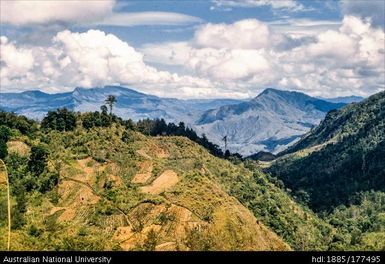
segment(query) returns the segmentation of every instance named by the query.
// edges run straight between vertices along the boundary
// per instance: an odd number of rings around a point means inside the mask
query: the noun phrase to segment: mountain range
[[[352,103],[356,103],[361,101],[365,98],[364,97],[358,96],[347,96],[343,97],[329,98],[324,98],[320,97],[319,99],[321,99],[329,102],[336,103],[345,103],[347,104]]]
[[[381,92],[358,103],[350,104],[337,110],[330,110],[320,124],[309,131],[294,145],[274,156],[260,152],[257,158],[266,157],[264,162],[238,159],[236,155],[222,158],[211,155],[204,146],[195,143],[183,136],[151,136],[141,133],[136,126],[127,126],[126,122],[117,118],[107,118],[110,122],[90,125],[85,122],[90,115],[101,116],[96,113],[76,113],[69,111],[55,111],[45,120],[48,130],[44,125],[16,114],[0,111],[0,156],[6,163],[0,167],[0,183],[9,182],[8,189],[13,201],[12,208],[11,250],[185,250],[201,251],[206,250],[280,250],[329,250],[333,251],[352,250],[385,250],[385,184],[384,180],[385,140],[385,93]],[[279,108],[287,105],[326,111],[327,106],[302,94],[269,89],[252,101],[280,102]],[[0,216],[0,249],[6,249],[7,220],[5,210],[8,198],[5,184],[0,184],[0,205],[3,212]],[[204,112],[196,122],[212,121],[208,111]],[[65,129],[58,127],[60,123],[69,124]],[[279,95],[285,98],[285,104],[277,99]],[[235,111],[228,115],[241,114]]]
[[[108,95],[116,96],[117,102],[113,110],[115,114],[123,118],[130,118],[136,120],[147,118],[153,119],[162,118],[169,122],[177,123],[182,121],[200,134],[205,133],[208,139],[224,149],[223,138],[227,136],[228,143],[226,147],[232,152],[237,152],[245,156],[254,154],[259,151],[267,151],[275,153],[285,149],[294,143],[314,126],[318,124],[329,110],[337,109],[345,105],[346,98],[336,99],[332,102],[308,96],[302,93],[285,91],[269,88],[251,100],[219,99],[203,99],[183,100],[172,98],[163,98],[138,92],[134,90],[117,86],[107,86],[103,87],[87,89],[83,88],[75,88],[72,92],[49,94],[38,91],[29,91],[18,93],[1,93],[0,106],[3,110],[17,113],[40,121],[48,111],[64,107],[74,111],[98,111]]]
[[[163,98],[138,92],[134,90],[117,86],[104,86],[106,87],[88,89],[82,88],[76,88],[71,92],[52,94],[48,94],[37,90],[18,93],[1,93],[0,104],[2,109],[6,111],[11,111],[34,119],[41,120],[48,111],[65,107],[70,110],[83,112],[90,111],[98,111],[108,95],[114,95],[118,99],[114,109],[115,114],[123,118],[130,118],[136,121],[140,119],[149,118],[163,118],[170,122],[177,122],[195,118],[194,114],[198,112],[207,110],[211,108],[241,102],[238,100],[227,99],[201,100],[180,100],[172,98]]]

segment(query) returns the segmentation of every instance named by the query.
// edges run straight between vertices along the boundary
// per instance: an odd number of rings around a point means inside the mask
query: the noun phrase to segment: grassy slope
[[[13,232],[12,249],[27,249],[60,250],[75,249],[88,250],[125,249],[145,249],[172,250],[176,249],[209,250],[288,250],[289,246],[256,219],[254,215],[226,192],[223,187],[204,165],[208,162],[218,162],[235,172],[241,170],[229,163],[212,157],[207,151],[188,140],[176,137],[156,138],[145,137],[141,134],[132,132],[132,142],[125,143],[120,140],[124,128],[115,127],[108,129],[96,129],[88,132],[82,129],[64,133],[52,132],[41,137],[50,147],[50,158],[48,164],[48,171],[60,170],[60,183],[56,189],[46,194],[35,192],[29,195],[24,227]],[[142,192],[141,187],[150,184],[165,170],[171,170],[178,175],[178,184],[156,194]],[[144,172],[150,164],[152,168],[151,176],[144,184],[131,183],[136,174]],[[1,233],[5,233],[5,221],[2,220]]]
[[[124,129],[118,126],[106,129],[102,128],[89,130],[78,129],[73,132],[42,134],[41,140],[47,143],[50,149],[49,171],[60,171],[60,182],[58,187],[49,193],[43,194],[36,192],[29,194],[25,226],[13,233],[13,249],[33,249],[56,250],[79,249],[84,250],[129,249],[147,249],[170,250],[174,249],[211,250],[284,250],[289,249],[288,243],[293,249],[327,249],[335,231],[319,219],[309,210],[298,205],[281,189],[274,184],[252,164],[244,165],[235,165],[227,161],[213,157],[202,147],[182,137],[147,137],[131,131],[129,142],[122,142],[121,137]],[[144,193],[140,190],[143,185],[151,185],[155,178],[167,170],[171,170],[178,175],[179,182],[165,191],[157,194]],[[131,183],[138,173],[146,174],[152,166],[150,177],[145,183]],[[5,225],[1,224],[0,233],[5,232]]]

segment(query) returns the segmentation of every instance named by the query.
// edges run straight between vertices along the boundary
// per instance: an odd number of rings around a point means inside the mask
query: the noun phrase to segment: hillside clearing
[[[174,171],[170,170],[166,170],[151,183],[151,185],[141,187],[141,191],[146,193],[155,194],[159,194],[169,189],[178,183],[179,179],[177,174]]]

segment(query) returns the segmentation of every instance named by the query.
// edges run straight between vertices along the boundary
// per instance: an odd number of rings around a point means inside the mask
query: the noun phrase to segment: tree
[[[6,143],[9,139],[11,135],[11,131],[8,126],[1,125],[0,128],[0,141],[2,141]]]
[[[82,122],[82,126],[87,129],[89,129],[95,126],[96,120],[95,115],[92,113],[88,113],[84,114]]]
[[[48,155],[48,151],[45,146],[42,145],[32,146],[31,150],[30,161],[29,159],[28,166],[29,170],[36,175],[40,175],[44,170],[46,165],[46,160]]]
[[[6,146],[6,144],[9,139],[11,135],[11,131],[10,130],[7,126],[1,125],[0,128],[0,159],[4,159],[8,154],[7,144]]]
[[[0,142],[0,159],[4,159],[8,154],[7,144],[5,142],[1,141]]]
[[[108,95],[107,99],[105,101],[108,106],[109,106],[110,110],[110,114],[112,117],[112,110],[113,106],[117,101],[116,97],[113,95]]]
[[[42,129],[51,129],[61,131],[69,131],[73,130],[76,126],[76,116],[74,112],[70,111],[66,108],[61,108],[63,109],[58,109],[55,111],[49,111],[47,115],[43,118],[41,125]]]
[[[11,129],[15,129],[19,130],[22,134],[32,136],[38,130],[38,126],[36,121],[28,119],[24,116],[19,116],[14,113],[10,113],[0,110],[0,125],[4,125],[10,128]]]
[[[107,114],[107,112],[108,110],[106,105],[102,105],[100,108],[100,109],[102,113],[103,114]]]

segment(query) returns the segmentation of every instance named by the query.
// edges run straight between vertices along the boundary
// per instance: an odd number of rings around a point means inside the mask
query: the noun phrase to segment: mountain
[[[5,112],[0,121],[4,132],[4,124],[13,130],[11,137],[7,140],[8,156],[4,159],[9,173],[11,196],[16,202],[12,204],[12,250],[194,250],[326,250],[333,239],[333,228],[307,209],[298,204],[276,183],[260,171],[255,163],[237,164],[210,155],[206,149],[183,137],[163,136],[150,137],[125,127],[117,121],[104,127],[83,128],[82,121],[86,114],[76,114],[76,127],[68,131],[43,130],[33,121],[28,132],[15,131],[26,120]],[[4,250],[6,243],[6,212],[0,215],[0,248]],[[5,211],[7,201],[4,183],[0,195],[1,211]],[[5,170],[0,166],[0,183],[5,177]]]
[[[170,98],[163,98],[138,92],[134,90],[117,86],[108,86],[104,87],[87,89],[77,87],[73,92],[53,94],[48,94],[38,91],[31,91],[19,93],[1,93],[0,106],[6,111],[12,111],[40,121],[48,111],[66,107],[71,110],[83,112],[99,110],[108,95],[113,95],[117,97],[117,102],[114,108],[114,113],[123,118],[137,120],[147,118],[153,119],[162,118],[169,122],[179,123],[181,121],[201,134],[206,134],[207,138],[224,149],[223,137],[228,136],[228,149],[232,152],[237,152],[245,156],[252,155],[259,151],[266,151],[276,153],[286,148],[295,142],[312,127],[318,124],[325,115],[327,111],[341,107],[343,103],[332,103],[311,97],[301,93],[267,89],[255,98],[249,101],[226,99],[181,100]]]
[[[270,88],[265,90],[253,100],[233,105],[227,105],[206,111],[195,124],[195,128],[201,133],[205,133],[210,140],[219,145],[223,145],[222,138],[227,136],[228,148],[233,152],[237,152],[244,155],[251,155],[261,150],[276,153],[297,141],[299,138],[322,120],[328,111],[342,107],[344,103],[332,103],[319,99],[314,98],[298,92],[284,91]]]
[[[356,96],[347,96],[345,97],[327,98],[319,98],[321,99],[329,102],[336,103],[345,103],[345,104],[361,102],[363,99],[364,101],[364,97]]]
[[[65,107],[69,109],[74,109],[75,103],[71,93],[47,94],[40,91],[28,91],[20,93],[0,93],[0,108],[6,111],[10,112],[14,112],[21,115],[24,115],[30,118],[38,119],[42,119],[43,117],[48,111],[57,109],[59,107]]]
[[[359,103],[350,104],[339,110],[330,111],[322,122],[308,133],[298,142],[288,149],[279,154],[279,158],[267,170],[283,181],[286,186],[302,196],[308,196],[307,201],[310,207],[317,211],[330,211],[340,205],[346,205],[356,201],[358,194],[369,191],[385,192],[385,92],[381,92],[370,97]]]
[[[138,92],[134,90],[118,86],[107,86],[103,87],[87,89],[83,88],[75,88],[74,91],[66,93],[49,94],[38,91],[30,91],[19,93],[0,93],[0,107],[6,111],[24,115],[31,118],[41,120],[48,111],[60,108],[65,107],[71,110],[83,112],[88,111],[97,111],[105,103],[104,101],[108,95],[113,95],[117,97],[118,101],[114,108],[114,113],[123,118],[129,118],[136,120],[146,118],[163,118],[170,122],[188,121],[195,118],[201,112],[209,109],[213,107],[218,107],[224,105],[239,103],[239,100],[226,99],[200,100],[181,100],[170,98],[163,98]]]

